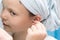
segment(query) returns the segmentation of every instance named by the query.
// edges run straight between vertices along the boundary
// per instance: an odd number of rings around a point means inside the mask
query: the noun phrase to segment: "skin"
[[[30,16],[29,13],[26,9],[21,3],[19,3],[19,0],[3,0],[3,10],[2,10],[1,18],[2,18],[2,22],[3,22],[4,28],[9,34],[12,35],[13,38],[13,40],[35,40],[36,37],[36,40],[39,38],[39,40],[43,40],[45,37],[46,36],[46,30],[45,29],[44,26],[41,26],[42,28],[40,30],[39,29],[37,29],[39,25],[33,27],[33,25],[36,25],[36,24],[41,24],[39,23],[40,22],[40,20],[41,19],[40,16],[37,15],[37,16]],[[31,35],[31,33],[33,34],[37,32],[37,34],[34,35]],[[42,33],[40,32],[42,30]],[[32,32],[31,30],[33,30]],[[37,31],[34,31],[37,30]],[[35,30],[34,29],[35,28]],[[42,36],[42,35],[44,35]],[[32,27],[33,27],[33,28]],[[39,30],[39,31],[38,30]],[[31,31],[31,32],[30,31]],[[30,32],[30,33],[29,32]],[[41,37],[41,38],[40,38]]]

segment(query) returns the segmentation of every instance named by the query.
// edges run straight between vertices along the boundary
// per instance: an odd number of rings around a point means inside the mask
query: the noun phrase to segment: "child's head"
[[[46,1],[42,0],[3,0],[2,4],[3,2],[3,7],[2,14],[1,15],[4,26],[5,30],[8,30],[6,31],[14,33],[17,32],[26,31],[28,28],[32,26],[33,23],[34,25],[35,21],[43,21],[49,17],[49,11],[47,7]]]
[[[28,11],[19,1],[20,0],[3,0],[3,7],[2,14],[1,15],[4,26],[5,30],[9,32],[15,33],[16,32],[26,31],[27,29],[27,28],[31,27],[34,22],[34,20],[40,20],[40,19],[35,17],[35,15]]]

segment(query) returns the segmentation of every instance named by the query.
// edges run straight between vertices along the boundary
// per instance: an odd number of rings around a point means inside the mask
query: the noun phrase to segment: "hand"
[[[0,40],[13,40],[13,39],[7,32],[0,28]]]
[[[32,25],[32,27],[28,29],[28,33],[26,39],[27,40],[44,40],[44,38],[45,38],[47,33],[44,25],[41,23],[37,21],[36,24]]]

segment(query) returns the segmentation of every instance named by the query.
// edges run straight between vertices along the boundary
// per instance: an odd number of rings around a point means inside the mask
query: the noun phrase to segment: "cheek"
[[[26,18],[21,18],[23,19],[18,18],[16,19],[11,21],[11,23],[10,23],[13,30],[13,31],[18,32],[27,30],[27,28],[29,28],[32,24],[31,20]]]

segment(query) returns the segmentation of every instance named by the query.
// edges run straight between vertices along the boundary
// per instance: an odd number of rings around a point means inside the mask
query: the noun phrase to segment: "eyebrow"
[[[15,10],[13,10],[13,8],[8,7],[7,9],[12,11],[15,12]]]

